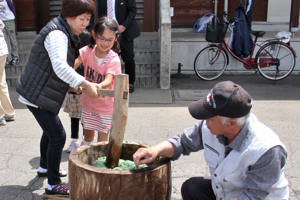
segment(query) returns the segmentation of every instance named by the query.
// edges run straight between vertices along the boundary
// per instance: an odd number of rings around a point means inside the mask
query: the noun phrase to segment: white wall
[[[268,9],[267,22],[286,22],[288,23],[290,19],[291,4],[291,0],[269,0],[268,5]],[[258,3],[260,1],[258,1],[254,3]]]

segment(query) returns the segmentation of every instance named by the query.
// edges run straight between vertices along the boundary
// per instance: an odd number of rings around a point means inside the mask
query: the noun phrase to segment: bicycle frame
[[[251,31],[253,41],[253,45],[249,51],[250,57],[244,58],[235,54],[230,48],[225,38],[226,33],[225,31],[228,27],[232,32],[232,28],[235,22],[244,21],[246,20],[234,17],[227,21],[227,14],[225,11],[223,16],[224,24],[221,26],[209,27],[208,31],[205,38],[209,43],[208,46],[199,51],[194,60],[194,71],[198,77],[204,80],[213,80],[221,76],[224,72],[229,64],[230,55],[238,61],[242,63],[245,69],[253,69],[255,73],[259,72],[263,77],[269,80],[275,81],[284,79],[291,74],[295,66],[296,60],[296,54],[293,48],[288,44],[280,41],[287,38],[280,38],[264,40],[263,42],[258,42],[257,39],[266,33],[263,31]]]
[[[252,69],[256,71],[257,71],[257,64],[259,64],[260,63],[256,63],[256,57],[257,56],[253,57],[255,48],[258,47],[259,47],[258,51],[256,52],[260,52],[260,48],[261,49],[267,44],[272,43],[272,40],[267,40],[265,41],[261,44],[257,44],[256,39],[255,40],[255,41],[252,48],[251,53],[248,59],[245,59],[245,60],[235,55],[231,49],[230,48],[225,38],[226,37],[224,37],[219,45],[215,44],[211,44],[208,46],[218,46],[219,48],[219,52],[213,60],[212,58],[212,63],[213,63],[217,60],[222,49],[226,50],[224,51],[227,53],[228,51],[232,57],[233,56],[236,60],[237,60],[242,63],[245,69]],[[266,53],[272,58],[265,58],[261,60],[263,60],[265,64],[260,64],[260,67],[267,67],[275,64],[276,65],[277,60],[268,52],[266,50]],[[283,43],[284,45],[288,45],[284,43],[279,41],[279,39],[274,39],[274,43],[275,41],[281,43]],[[296,58],[296,54],[295,51],[291,48],[295,56]],[[227,60],[227,64],[229,64],[229,59],[228,59]],[[226,54],[227,58],[228,58],[228,55]]]
[[[244,64],[244,68],[248,69],[252,69],[256,70],[257,68],[257,64],[259,64],[255,62],[255,58],[253,58],[254,50],[257,45],[260,48],[263,46],[255,43],[254,43],[252,48],[251,53],[248,59],[245,59],[245,60],[235,55],[231,49],[230,48],[227,42],[224,37],[222,41],[219,45],[212,44],[209,46],[219,46],[220,52],[223,48],[225,51],[230,53],[230,55],[240,62]],[[228,65],[229,63],[229,58],[228,60]],[[228,58],[228,55],[227,56]],[[217,58],[216,59],[217,61]]]

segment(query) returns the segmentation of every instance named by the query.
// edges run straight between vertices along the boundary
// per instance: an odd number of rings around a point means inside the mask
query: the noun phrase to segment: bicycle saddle
[[[251,31],[251,35],[252,34],[257,37],[262,37],[265,33],[265,31]]]

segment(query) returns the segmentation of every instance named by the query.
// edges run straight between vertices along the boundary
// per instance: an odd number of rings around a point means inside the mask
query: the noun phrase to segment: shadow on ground
[[[43,186],[43,182],[45,178],[42,178],[36,177],[30,181],[27,186],[12,185],[8,186],[4,186],[0,187],[0,192],[1,200],[13,200],[17,199],[32,200],[40,200],[41,198],[39,195],[34,193],[35,190],[38,190],[42,188]]]

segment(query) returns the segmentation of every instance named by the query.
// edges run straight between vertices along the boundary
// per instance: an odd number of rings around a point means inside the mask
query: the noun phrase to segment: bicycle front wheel
[[[225,51],[216,46],[208,46],[200,51],[197,55],[194,62],[194,70],[198,77],[204,80],[213,80],[217,78],[222,75],[222,74],[225,70],[227,65],[227,57]]]
[[[295,56],[292,49],[287,45],[283,43],[279,42],[272,42],[267,44],[260,49],[256,55],[256,57],[257,67],[261,75],[265,78],[271,80],[281,80],[287,77],[293,70],[295,66]]]

